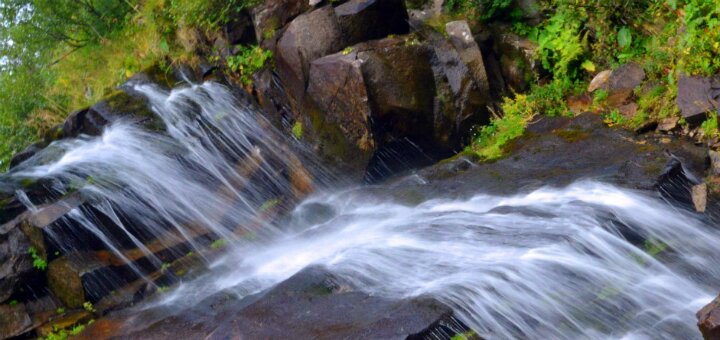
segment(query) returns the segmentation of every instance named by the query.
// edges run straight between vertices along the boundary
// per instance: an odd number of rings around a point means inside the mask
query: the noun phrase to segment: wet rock
[[[707,205],[708,186],[705,182],[700,184],[696,185],[691,188],[692,201],[696,211],[701,213],[705,212]]]
[[[577,115],[588,111],[592,104],[592,98],[586,94],[581,94],[583,95],[569,96],[567,100],[567,104],[570,111]]]
[[[29,146],[21,152],[15,154],[10,161],[9,168],[12,169],[33,156],[45,146],[40,143],[36,143]]]
[[[72,262],[65,258],[57,259],[51,262],[48,267],[48,281],[49,287],[55,295],[62,301],[64,305],[70,308],[80,308],[86,300],[85,295],[85,291],[81,277],[82,273],[80,269]]]
[[[667,133],[675,130],[678,129],[679,117],[671,117],[663,119],[658,123],[657,130],[658,131]]]
[[[345,44],[351,45],[363,41],[382,38],[392,34],[405,34],[409,32],[408,15],[405,6],[404,0],[351,0],[335,8],[335,12],[338,18],[343,35]]]
[[[30,246],[30,242],[20,229],[15,227],[9,228],[3,225],[0,229],[0,301],[5,301],[13,294],[15,288],[27,275],[33,271],[32,259],[27,250]]]
[[[698,320],[698,326],[704,338],[708,340],[715,340],[720,339],[720,297],[715,299],[695,314]]]
[[[57,330],[67,329],[77,325],[84,324],[90,321],[93,317],[92,313],[85,310],[77,310],[79,311],[74,311],[58,316],[49,319],[48,322],[37,328],[37,332],[40,337],[45,337]]]
[[[23,304],[16,304],[12,306],[8,305],[0,305],[0,338],[5,339],[20,335],[28,331],[32,325],[32,321],[27,313]]]
[[[232,16],[229,22],[222,27],[223,34],[230,45],[249,44],[257,43],[257,38],[252,19],[249,13],[245,11],[242,11]]]
[[[129,94],[121,91],[117,91],[89,108],[73,112],[69,116],[63,124],[63,138],[67,138],[76,137],[83,134],[86,135],[96,136],[101,134],[105,126],[119,119],[131,119],[151,129],[158,130],[164,126],[160,120],[150,111],[144,99]]]
[[[139,336],[152,338],[170,334],[184,338],[205,338],[216,339],[229,338],[274,339],[286,338],[291,331],[293,338],[306,339],[327,339],[350,338],[377,339],[399,339],[418,334],[428,334],[454,322],[451,309],[433,300],[425,299],[395,300],[356,291],[352,286],[319,266],[305,269],[267,291],[238,301],[229,294],[221,293],[188,310],[143,329],[135,328],[133,333],[121,335],[132,338]],[[86,335],[103,330],[97,325],[101,320],[87,330]]]
[[[310,5],[307,1],[289,0],[265,0],[261,3],[251,9],[251,15],[257,42],[263,42],[266,40],[271,40],[275,37],[277,32],[291,20],[302,13],[310,9]]]
[[[324,57],[315,61],[311,65],[308,89],[308,95],[318,106],[323,117],[324,124],[332,124],[342,132],[341,138],[345,141],[332,141],[336,143],[340,142],[347,145],[348,152],[336,156],[343,157],[344,161],[362,168],[366,166],[376,149],[375,141],[372,134],[370,105],[364,77],[362,73],[362,60],[358,59],[357,52],[340,53]]]
[[[288,25],[278,42],[275,57],[278,72],[283,84],[291,97],[299,107],[305,92],[311,61],[337,51],[343,48],[342,34],[338,20],[332,7],[326,6],[299,16]]]
[[[715,96],[715,92],[712,87],[711,79],[702,77],[691,77],[684,75],[680,75],[678,82],[678,92],[676,102],[680,110],[683,117],[691,124],[698,124],[705,119],[705,114],[711,111],[720,109],[720,104]]]

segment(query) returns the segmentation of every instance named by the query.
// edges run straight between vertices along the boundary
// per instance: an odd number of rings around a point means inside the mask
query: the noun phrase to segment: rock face
[[[30,246],[29,241],[19,228],[7,225],[3,225],[0,229],[0,301],[5,301],[13,294],[16,284],[33,269],[32,260],[27,250]]]
[[[678,81],[678,92],[676,101],[682,115],[688,122],[696,124],[703,121],[706,113],[717,109],[720,115],[720,76],[713,79],[698,77],[689,77],[681,74]]]
[[[491,43],[494,56],[497,58],[498,65],[503,84],[496,84],[511,92],[523,92],[529,90],[529,86],[540,78],[540,66],[535,58],[535,54],[537,49],[537,44],[530,40],[511,33],[510,29],[506,27],[495,27],[492,32]]]
[[[698,326],[704,338],[708,340],[716,340],[720,339],[720,297],[714,300],[697,312]]]
[[[308,95],[317,105],[323,117],[322,125],[329,124],[334,126],[343,133],[336,137],[344,139],[341,143],[349,146],[344,158],[356,160],[360,166],[368,163],[376,147],[370,124],[371,116],[370,104],[362,70],[362,62],[358,57],[357,51],[347,54],[339,53],[316,60],[311,65],[308,91]],[[321,148],[332,147],[329,145],[320,145]],[[317,132],[328,131],[326,127]],[[319,139],[326,139],[331,136],[326,136]]]
[[[257,41],[262,42],[266,40],[271,40],[275,37],[277,32],[288,22],[293,18],[306,11],[310,8],[310,4],[306,1],[288,0],[265,0],[251,10],[251,14]]]
[[[343,48],[343,41],[338,20],[332,7],[327,6],[299,16],[289,24],[278,42],[275,61],[276,60],[278,72],[283,83],[298,107],[304,94],[308,78],[310,63],[314,60],[331,53],[336,52]]]
[[[0,338],[5,339],[20,335],[29,329],[32,325],[32,321],[27,313],[23,304],[17,304],[13,306],[7,305],[0,305]]]
[[[452,317],[452,311],[447,307],[430,299],[393,300],[360,292],[320,267],[312,267],[303,270],[290,278],[265,292],[238,300],[224,293],[209,298],[204,302],[184,312],[154,324],[134,328],[132,333],[112,327],[114,319],[121,322],[125,317],[137,318],[137,315],[117,315],[109,320],[101,320],[88,327],[83,336],[90,338],[108,338],[113,336],[153,338],[164,337],[170,334],[184,338],[198,338],[221,339],[227,338],[278,339],[289,337],[303,339],[327,339],[350,338],[381,339],[420,338],[445,324],[455,325],[454,330],[467,329]]]
[[[344,38],[344,43],[348,45],[352,45],[363,41],[382,38],[392,34],[406,34],[409,32],[408,17],[404,0],[351,0],[335,8],[335,12],[338,18]]]

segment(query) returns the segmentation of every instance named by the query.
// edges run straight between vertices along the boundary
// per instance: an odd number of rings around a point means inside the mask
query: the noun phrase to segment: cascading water
[[[674,208],[652,194],[628,190],[593,181],[581,181],[564,188],[547,188],[505,197],[477,193],[470,199],[437,198],[412,205],[376,192],[396,190],[392,185],[320,192],[300,203],[282,225],[266,224],[237,233],[238,226],[253,225],[264,202],[284,193],[285,182],[279,181],[273,162],[288,162],[288,153],[271,137],[247,108],[239,108],[229,93],[217,84],[207,83],[165,93],[147,84],[139,87],[167,126],[167,135],[143,131],[126,122],[115,123],[100,136],[56,143],[51,148],[63,150],[59,159],[41,164],[30,162],[8,175],[20,178],[52,178],[62,191],[72,182],[92,200],[93,208],[113,221],[123,231],[137,248],[143,249],[140,232],[160,237],[170,231],[192,241],[195,224],[236,242],[227,255],[213,263],[210,273],[180,285],[141,309],[173,309],[176,313],[219,291],[232,292],[242,297],[268,289],[311,265],[322,265],[351,284],[354,289],[394,299],[430,296],[452,307],[459,319],[488,339],[525,338],[541,339],[614,338],[699,338],[693,313],[716,294],[714,285],[720,280],[720,255],[715,251],[720,233],[692,214]],[[124,254],[119,243],[78,208],[66,218],[93,232],[120,257]],[[262,236],[251,241],[239,236],[251,232]],[[248,174],[259,172],[262,182],[253,182]]]

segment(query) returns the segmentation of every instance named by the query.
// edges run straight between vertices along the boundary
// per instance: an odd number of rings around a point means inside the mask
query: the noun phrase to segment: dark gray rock
[[[252,8],[251,15],[257,42],[263,42],[266,40],[273,40],[280,31],[290,20],[303,13],[311,8],[308,1],[288,0],[264,0],[262,3]]]
[[[711,111],[720,109],[720,104],[715,96],[715,91],[713,88],[711,79],[702,77],[691,77],[684,75],[680,75],[678,82],[678,92],[676,102],[680,110],[683,117],[691,124],[697,124],[701,122],[705,119],[705,114]]]
[[[383,38],[391,34],[406,34],[409,32],[408,15],[405,6],[404,0],[351,0],[335,8],[335,12],[338,18],[344,36],[344,40],[346,44],[350,45],[368,40]]]
[[[32,321],[27,313],[23,304],[17,304],[13,306],[5,305],[0,305],[0,338],[5,339],[20,335],[29,330],[32,325]]]

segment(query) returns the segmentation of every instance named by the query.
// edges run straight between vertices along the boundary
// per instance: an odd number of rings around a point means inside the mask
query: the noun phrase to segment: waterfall
[[[438,197],[414,204],[383,194],[399,189],[388,184],[371,187],[323,189],[306,198],[294,194],[289,171],[300,163],[287,148],[290,141],[276,133],[252,107],[238,100],[223,86],[210,82],[166,91],[152,85],[135,85],[165,124],[164,132],[147,131],[128,120],[113,122],[100,136],[58,141],[6,175],[4,181],[43,181],[59,198],[78,191],[86,200],[48,230],[63,255],[105,249],[144,280],[153,281],[149,268],[136,262],[145,257],[155,270],[164,263],[157,250],[184,244],[200,253],[214,239],[228,240],[232,245],[222,257],[212,259],[209,272],[182,283],[140,309],[171,308],[179,312],[222,290],[244,297],[266,290],[313,264],[323,266],[362,292],[395,299],[431,297],[451,307],[458,318],[487,339],[528,338],[532,339],[679,338],[697,337],[694,312],[716,295],[712,285],[720,280],[719,231],[691,213],[675,209],[651,193],[623,189],[587,179],[563,188],[543,188],[510,196],[494,196],[479,191],[469,199]],[[287,218],[275,221],[263,213],[280,204],[289,209]],[[22,189],[17,194],[30,209],[39,208]],[[150,243],[160,239],[159,249]]]

